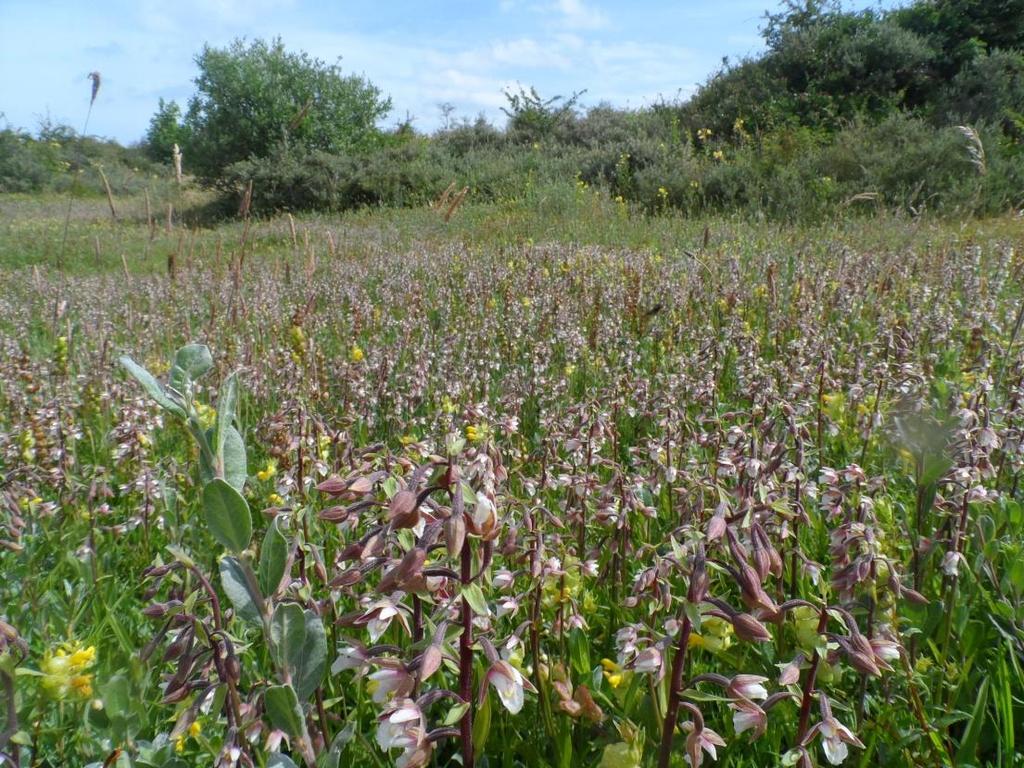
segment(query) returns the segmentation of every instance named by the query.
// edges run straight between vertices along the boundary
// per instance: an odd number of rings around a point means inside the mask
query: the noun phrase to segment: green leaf
[[[442,722],[442,726],[454,726],[461,721],[470,707],[470,702],[464,702],[455,705],[448,710]]]
[[[175,356],[174,365],[186,372],[191,380],[196,381],[212,368],[213,362],[211,353],[207,345],[194,343],[180,347]]]
[[[310,610],[305,610],[305,638],[300,656],[295,665],[295,673],[293,677],[293,683],[300,700],[305,701],[311,697],[322,681],[326,667],[327,655],[327,637],[325,628],[321,619],[317,614]]]
[[[211,532],[220,544],[234,552],[240,552],[248,546],[252,531],[252,522],[248,504],[238,491],[225,480],[216,478],[205,485],[203,492],[203,505],[207,524]]]
[[[592,669],[589,649],[590,645],[588,636],[581,629],[572,629],[569,634],[569,652],[572,669],[579,675],[583,676],[589,673]]]
[[[306,621],[302,607],[295,603],[282,603],[276,607],[271,622],[271,640],[273,657],[278,666],[286,670],[293,682],[301,659],[306,635]]]
[[[482,705],[478,707],[472,724],[472,731],[474,750],[475,755],[479,758],[483,753],[491,728],[491,715],[492,709],[491,702],[494,696],[487,696]]]
[[[475,614],[482,616],[488,616],[490,613],[484,594],[478,584],[473,583],[462,587],[461,593],[471,607]]]
[[[986,720],[986,713],[990,683],[990,679],[985,677],[978,692],[975,704],[972,710],[971,719],[965,731],[957,752],[956,765],[965,765],[974,762],[982,728]]]
[[[246,448],[242,436],[233,425],[226,429],[225,442],[222,450],[221,459],[223,470],[223,477],[232,487],[241,492],[247,479],[247,465]]]
[[[275,518],[268,527],[261,546],[258,575],[260,588],[264,596],[269,598],[274,594],[284,575],[288,554],[288,544],[287,540],[280,530],[280,518]]]
[[[254,594],[245,573],[244,567],[235,557],[225,556],[220,561],[219,565],[222,587],[235,609],[237,615],[245,620],[258,624],[260,620],[260,606],[261,599],[258,594]]]
[[[212,356],[208,347],[201,344],[190,344],[180,348],[175,355],[170,376],[171,380],[171,386],[180,393],[184,394],[190,383],[197,380],[213,366]]]
[[[284,754],[273,752],[269,755],[267,763],[267,768],[298,768],[297,764]]]
[[[222,469],[219,475],[223,477],[225,443],[227,439],[227,431],[233,427],[235,419],[238,395],[237,378],[237,373],[232,373],[221,385],[217,403],[217,416],[215,428],[215,435],[212,447]]]
[[[130,356],[123,356],[119,358],[119,362],[134,379],[143,386],[147,393],[156,403],[169,412],[183,419],[188,418],[183,406],[170,396],[156,378],[145,368],[137,363]]]
[[[350,721],[343,729],[336,734],[326,755],[322,755],[319,760],[322,768],[340,768],[340,757],[346,746],[355,736],[356,728],[354,721]]]
[[[226,429],[225,442],[222,456],[215,462],[221,467],[221,471],[209,462],[203,452],[199,453],[200,467],[200,478],[204,484],[218,477],[225,480],[233,487],[241,493],[244,489],[244,485],[247,479],[247,461],[246,450],[243,438],[234,425]],[[209,445],[213,446],[216,439],[216,428],[211,428],[203,434]]]
[[[285,732],[295,739],[302,740],[308,738],[304,716],[296,694],[291,685],[276,685],[268,688],[264,694],[264,703],[266,712],[272,726]]]

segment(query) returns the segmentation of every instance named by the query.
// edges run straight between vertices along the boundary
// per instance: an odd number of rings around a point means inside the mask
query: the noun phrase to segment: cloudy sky
[[[735,58],[759,52],[764,13],[776,0],[720,0],[714,3],[689,0],[387,0],[376,2],[340,0],[106,0],[0,0],[0,123],[34,130],[44,116],[80,128],[88,103],[88,71],[99,70],[104,83],[90,123],[90,133],[129,142],[141,139],[161,97],[187,103],[195,73],[194,57],[204,43],[222,47],[237,37],[282,37],[284,44],[332,63],[340,57],[343,70],[363,74],[394,99],[389,125],[410,114],[417,129],[427,131],[440,125],[439,103],[451,103],[457,116],[475,117],[479,112],[501,123],[504,88],[533,85],[545,97],[586,89],[583,105],[606,102],[630,108],[687,95],[729,56]]]

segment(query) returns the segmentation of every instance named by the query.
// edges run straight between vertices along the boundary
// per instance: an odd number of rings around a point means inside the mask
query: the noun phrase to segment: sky
[[[762,51],[760,34],[766,10],[777,11],[775,0],[502,0],[362,0],[92,0],[0,0],[0,124],[34,131],[45,118],[80,129],[88,107],[91,70],[102,73],[102,85],[87,132],[129,143],[142,139],[160,98],[177,101],[184,107],[194,91],[195,57],[205,43],[220,48],[238,37],[271,39],[280,36],[289,50],[302,50],[329,63],[339,62],[343,72],[363,75],[392,98],[393,111],[384,121],[385,127],[411,117],[416,130],[432,131],[443,123],[439,104],[452,104],[455,116],[473,119],[481,113],[498,125],[504,122],[505,89],[534,86],[543,98],[586,90],[580,102],[584,107],[604,103],[633,108],[689,96],[728,56],[733,60]],[[876,4],[854,0],[847,7],[865,7]]]

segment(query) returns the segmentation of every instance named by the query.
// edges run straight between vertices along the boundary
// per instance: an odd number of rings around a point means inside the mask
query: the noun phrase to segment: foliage
[[[504,92],[509,106],[501,108],[508,118],[508,130],[515,141],[535,142],[551,137],[558,127],[572,118],[576,107],[584,91],[577,92],[566,98],[557,95],[546,99],[542,98],[532,86],[528,90],[520,85],[517,93],[508,90]]]
[[[191,137],[188,149],[197,173],[208,179],[213,179],[234,162],[267,157],[276,149],[343,154],[362,151],[380,141],[376,122],[390,111],[391,104],[372,83],[357,75],[343,75],[340,66],[327,64],[304,53],[288,53],[281,39],[268,43],[258,39],[247,45],[241,39],[222,49],[205,46],[195,60],[200,72],[195,80],[197,93],[190,99],[185,122]]]
[[[175,143],[181,148],[187,146],[189,137],[189,129],[183,124],[181,109],[177,102],[173,101],[167,102],[162,97],[159,101],[158,109],[151,119],[143,144],[147,156],[155,162],[167,164],[171,162]]]
[[[79,194],[102,195],[104,190],[98,169],[103,169],[115,194],[137,193],[149,186],[159,186],[159,178],[167,176],[164,169],[154,164],[136,148],[125,148],[115,142],[78,134],[68,126],[44,122],[35,138],[27,132],[7,127],[0,130],[0,192],[56,192],[71,191]]]

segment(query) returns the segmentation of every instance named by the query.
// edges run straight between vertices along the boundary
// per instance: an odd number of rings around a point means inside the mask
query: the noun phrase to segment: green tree
[[[358,152],[379,144],[381,135],[376,122],[391,110],[391,101],[362,76],[343,75],[338,65],[329,65],[304,53],[288,53],[279,38],[270,43],[258,39],[247,45],[239,39],[223,50],[206,46],[196,59],[199,70],[196,95],[191,99],[185,123],[191,132],[189,150],[196,173],[208,180],[216,179],[225,167],[242,160],[266,157],[278,151],[347,153]]]
[[[157,112],[153,116],[150,121],[149,127],[143,141],[143,147],[146,154],[149,158],[157,162],[167,163],[171,161],[174,143],[182,147],[186,146],[189,135],[188,127],[183,124],[181,108],[175,101],[168,102],[160,98]]]

